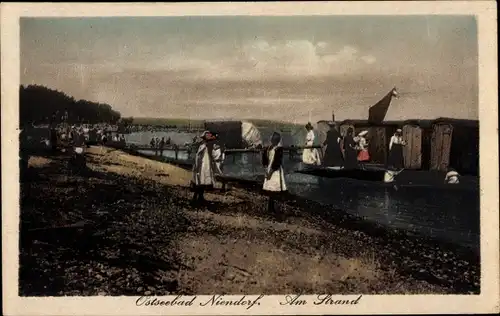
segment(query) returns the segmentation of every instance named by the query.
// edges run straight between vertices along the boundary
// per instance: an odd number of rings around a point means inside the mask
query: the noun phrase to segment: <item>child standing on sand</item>
[[[216,182],[216,176],[222,173],[219,167],[222,159],[223,158],[220,146],[214,143],[217,139],[216,135],[206,130],[201,136],[202,142],[197,151],[193,168],[193,178],[191,184],[194,194],[192,199],[192,203],[205,203],[204,194],[205,190],[213,188]]]
[[[265,169],[265,178],[263,186],[263,191],[269,196],[268,211],[273,213],[276,211],[274,201],[277,196],[287,191],[283,168],[282,166],[283,154],[283,150],[281,142],[281,135],[275,131],[270,140],[271,144],[263,151],[262,162]]]

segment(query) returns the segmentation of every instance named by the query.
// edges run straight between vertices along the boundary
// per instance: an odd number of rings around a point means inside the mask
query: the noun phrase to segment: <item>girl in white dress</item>
[[[320,165],[321,163],[319,152],[316,148],[305,148],[303,151],[302,160],[304,164],[309,165]],[[312,124],[308,123],[305,127],[308,132],[307,133],[305,145],[307,147],[313,146],[314,144],[315,136]]]
[[[275,212],[274,200],[277,196],[287,191],[283,168],[282,166],[283,154],[283,150],[281,142],[281,134],[274,132],[271,138],[271,142],[270,146],[264,149],[262,156],[262,162],[265,169],[265,177],[263,187],[264,192],[269,196],[268,212]]]

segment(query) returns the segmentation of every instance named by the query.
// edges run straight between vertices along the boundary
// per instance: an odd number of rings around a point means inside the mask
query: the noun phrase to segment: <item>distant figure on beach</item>
[[[225,160],[225,144],[221,143],[220,140],[219,138],[214,146],[214,150],[218,152],[219,159],[215,161],[220,172],[222,173],[223,171],[223,164]]]
[[[159,143],[159,148],[160,156],[163,156],[163,152],[165,144],[165,139],[166,138],[162,137]]]
[[[155,148],[155,138],[153,137],[150,142],[150,146],[152,150],[153,149]]]
[[[350,127],[347,131],[347,132],[344,138],[344,153],[345,157],[344,168],[349,169],[354,169],[358,167],[357,153],[356,148],[356,143],[353,136],[354,131],[352,127]]]
[[[269,196],[268,211],[272,213],[276,212],[275,205],[275,198],[282,193],[287,191],[284,172],[282,167],[283,159],[283,151],[280,133],[274,132],[271,137],[271,143],[269,147],[265,148],[262,155],[262,163],[265,169],[265,177],[263,187],[263,191]]]
[[[160,138],[159,137],[155,137],[155,155],[158,155],[159,153],[160,142]]]
[[[460,183],[459,178],[460,176],[457,171],[452,168],[449,168],[447,173],[445,177],[445,183],[448,184],[458,184]]]
[[[367,133],[369,132],[365,130],[361,132],[360,132],[357,137],[357,149],[359,150],[357,158],[359,162],[364,163],[369,162],[370,158],[369,152],[368,149],[368,142],[366,138]]]
[[[323,165],[327,167],[342,167],[344,163],[344,159],[342,153],[340,145],[341,140],[341,136],[336,127],[335,123],[329,123],[330,129],[327,133],[325,143],[324,141],[323,146],[326,146],[325,154],[324,158]]]
[[[108,139],[107,135],[104,133],[103,132],[101,139],[102,144],[106,144]]]
[[[392,137],[391,137],[389,145],[389,150],[388,165],[397,169],[400,169],[404,167],[403,148],[406,144],[402,137],[402,130],[398,128]]]
[[[297,154],[297,150],[295,145],[291,145],[289,149],[289,154],[290,160],[293,160],[294,159],[296,154]]]
[[[319,152],[316,148],[305,148],[303,151],[302,160],[304,164],[311,165],[320,165],[321,163]],[[308,123],[305,127],[307,131],[305,146],[310,147],[314,145],[315,136],[313,127],[311,123]]]
[[[73,162],[78,164],[79,166],[81,163],[81,166],[85,165],[84,150],[85,152],[86,143],[85,136],[82,128],[80,128],[74,132],[73,150],[72,157]]]
[[[121,134],[119,138],[119,142],[121,146],[125,147],[126,143],[126,140],[124,134]]]
[[[51,150],[54,152],[58,151],[57,150],[57,140],[58,142],[57,130],[54,128],[53,127],[50,131],[50,140]]]
[[[215,134],[209,131],[205,131],[201,136],[202,142],[197,151],[193,167],[193,178],[191,182],[191,185],[194,192],[192,200],[192,203],[205,203],[204,194],[205,191],[213,188],[216,182],[216,175],[220,175],[222,173],[217,164],[220,162],[222,157],[220,147],[215,144],[217,138]]]

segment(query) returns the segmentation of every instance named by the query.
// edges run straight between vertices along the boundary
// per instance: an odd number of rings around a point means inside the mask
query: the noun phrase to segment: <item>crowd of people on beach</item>
[[[364,164],[370,162],[369,143],[367,137],[369,132],[364,130],[355,135],[352,126],[348,129],[345,135],[341,135],[335,123],[329,123],[330,128],[326,135],[326,139],[321,146],[324,150],[324,156],[322,160],[320,148],[314,148],[315,138],[314,128],[310,122],[304,127],[307,131],[305,146],[309,148],[304,149],[302,157],[303,163],[307,165],[314,165],[335,168],[353,169],[364,166]],[[401,129],[397,129],[390,141],[389,150],[388,167],[395,170],[402,169],[404,165],[403,148],[407,143],[403,140]]]
[[[336,124],[333,122],[329,123],[330,130],[327,133],[325,142],[321,145],[324,150],[324,157],[322,161],[320,152],[317,148],[313,148],[315,138],[314,129],[310,122],[305,126],[307,133],[305,144],[308,148],[304,149],[302,159],[304,164],[321,166],[330,168],[345,169],[354,169],[359,168],[364,169],[365,164],[370,162],[369,145],[367,137],[369,132],[365,129],[354,136],[354,129],[350,126],[345,135],[341,135]],[[397,175],[401,173],[404,169],[404,159],[403,150],[407,143],[403,138],[402,129],[398,128],[391,137],[388,148],[389,152],[386,167],[384,182],[394,182]],[[448,184],[458,184],[460,176],[456,170],[449,167],[444,181]]]
[[[152,137],[150,144],[151,149],[154,150],[155,154],[155,156],[158,155],[163,156],[163,152],[165,148],[165,146],[170,145],[172,142],[170,137],[167,139],[164,138],[166,137],[162,137],[161,139],[158,137]]]
[[[113,131],[113,127],[106,124],[97,124],[93,125],[87,124],[79,124],[71,125],[64,123],[60,124],[52,124],[47,127],[33,126],[26,124],[22,127],[20,136],[21,170],[26,170],[28,165],[28,161],[33,151],[41,147],[35,143],[40,142],[43,148],[47,149],[55,153],[59,151],[65,153],[71,154],[71,162],[76,162],[81,166],[85,164],[85,150],[91,145],[103,145],[112,143],[125,146],[126,143],[124,134],[119,134]],[[41,133],[46,135],[40,138],[36,137]]]

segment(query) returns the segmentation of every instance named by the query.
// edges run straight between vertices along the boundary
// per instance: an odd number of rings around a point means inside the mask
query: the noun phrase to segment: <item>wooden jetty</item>
[[[236,148],[229,148],[224,150],[225,154],[250,153],[261,153],[264,148],[244,148],[240,149]],[[167,145],[162,149],[165,151],[191,152],[193,152],[196,148],[195,146],[191,147],[189,146],[185,146]],[[286,153],[292,154],[300,152],[302,150],[309,148],[315,148],[319,149],[323,147],[320,146],[284,146],[282,150]],[[134,150],[149,151],[159,151],[159,149],[144,145],[137,145],[132,144],[125,146]]]

